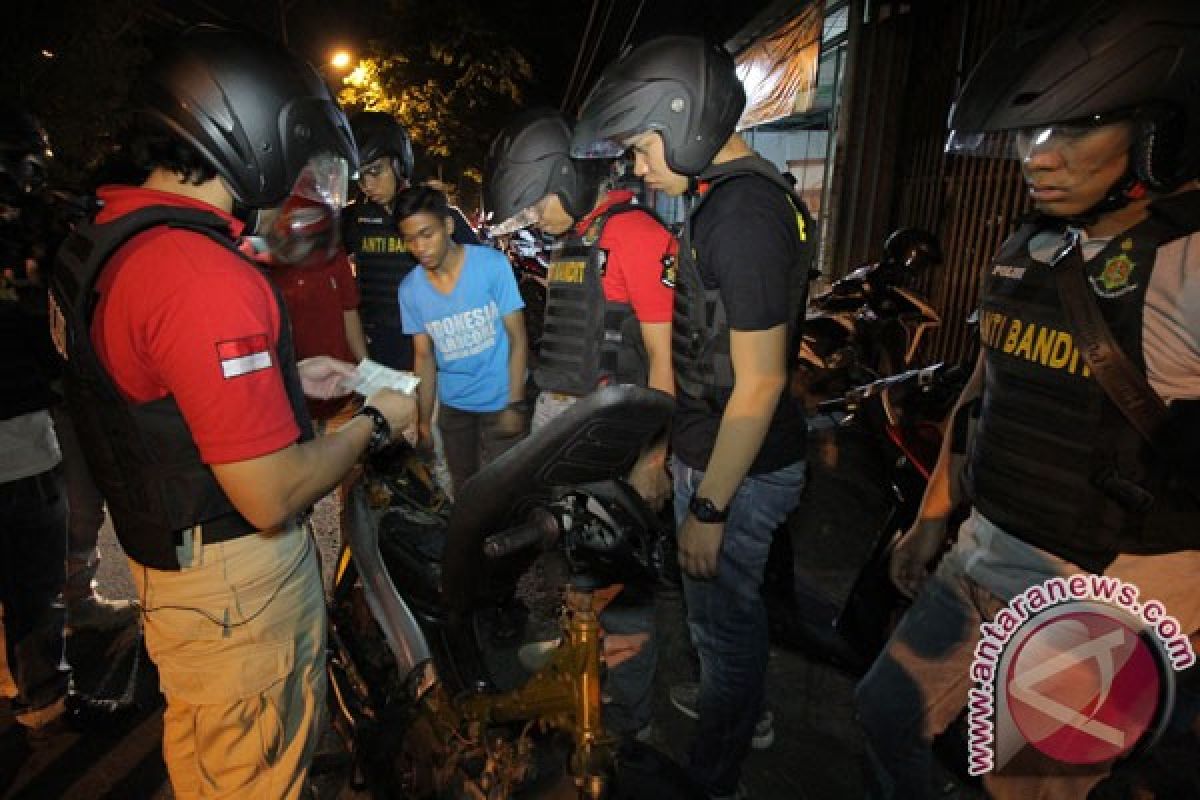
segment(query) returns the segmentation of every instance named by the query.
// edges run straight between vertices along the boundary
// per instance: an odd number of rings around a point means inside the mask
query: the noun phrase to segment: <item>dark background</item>
[[[104,165],[114,162],[123,127],[128,123],[130,90],[135,88],[138,71],[181,30],[201,21],[253,29],[282,40],[320,68],[335,87],[339,76],[327,66],[330,53],[343,48],[357,57],[373,52],[423,53],[434,42],[447,42],[454,52],[468,51],[486,38],[490,43],[503,42],[520,52],[531,66],[517,100],[454,113],[477,138],[433,159],[419,157],[419,167],[454,180],[466,170],[479,167],[481,143],[491,138],[515,108],[548,103],[574,111],[599,72],[623,47],[666,32],[700,33],[724,42],[766,5],[768,0],[585,0],[550,2],[543,0],[458,0],[451,2],[386,0],[86,0],[66,3],[25,3],[8,5],[0,32],[0,87],[5,99],[35,113],[47,128],[55,154],[52,175],[57,184],[84,189],[120,174]],[[573,71],[587,76],[570,82]]]

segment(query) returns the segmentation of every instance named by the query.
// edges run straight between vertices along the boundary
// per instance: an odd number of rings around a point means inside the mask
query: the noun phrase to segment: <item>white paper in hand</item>
[[[380,389],[392,389],[410,395],[414,393],[420,380],[413,372],[392,369],[369,359],[364,359],[356,366],[356,378],[352,387],[353,391],[365,397],[369,396]]]

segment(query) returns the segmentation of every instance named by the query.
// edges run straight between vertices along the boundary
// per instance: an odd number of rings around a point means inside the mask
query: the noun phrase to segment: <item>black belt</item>
[[[203,544],[212,544],[232,541],[253,533],[268,535],[276,534],[306,523],[311,513],[307,511],[291,516],[279,525],[261,531],[241,515],[236,513],[231,513],[200,523]],[[184,535],[188,529],[174,532],[175,546],[182,546]]]

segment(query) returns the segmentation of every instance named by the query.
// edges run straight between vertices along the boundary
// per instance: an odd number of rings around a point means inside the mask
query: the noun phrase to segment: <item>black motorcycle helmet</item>
[[[543,108],[531,110],[520,115],[498,135],[490,148],[484,182],[487,205],[500,225],[552,193],[558,196],[565,211],[577,221],[591,210],[602,175],[590,162],[577,162],[570,157],[571,130],[566,118],[556,109]]]
[[[1133,132],[1129,174],[1116,185],[1100,208],[1117,208],[1139,193],[1137,184],[1154,191],[1169,191],[1200,174],[1200,10],[1200,3],[1188,0],[1053,0],[1035,8],[1017,27],[1000,35],[970,76],[950,112],[947,151],[976,149],[986,133],[1058,126],[1095,126],[1122,120],[1131,121]]]
[[[327,154],[345,159],[352,171],[357,166],[355,146],[348,122],[315,69],[278,43],[259,35],[202,25],[182,35],[146,73],[139,90],[140,111],[182,138],[215,169],[239,203],[250,208],[272,207],[285,198],[312,155]]]
[[[732,57],[724,48],[696,37],[671,35],[650,40],[607,68],[582,105],[572,141],[572,154],[576,157],[614,157],[624,151],[627,138],[651,130],[658,131],[664,140],[666,162],[672,171],[684,176],[699,176],[734,132],[747,100]]]
[[[398,181],[411,181],[414,168],[414,159],[411,139],[405,127],[390,114],[384,112],[363,111],[352,114],[350,121],[358,148],[359,163],[363,165],[389,155],[393,160],[393,166]]]
[[[40,190],[45,184],[47,164],[52,155],[46,133],[37,119],[21,108],[0,102],[0,181],[3,185],[3,194],[29,194]]]
[[[881,264],[886,267],[891,267],[907,273],[914,273],[922,270],[929,266],[942,263],[943,257],[939,241],[936,236],[926,230],[915,228],[903,228],[895,231],[888,236],[884,244]]]

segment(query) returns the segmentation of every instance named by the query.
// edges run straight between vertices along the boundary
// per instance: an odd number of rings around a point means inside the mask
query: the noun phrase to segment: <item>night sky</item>
[[[282,30],[279,7],[286,6],[288,43],[315,64],[325,63],[332,51],[343,48],[353,53],[379,32],[388,29],[389,0],[203,0],[177,0],[169,5],[176,14],[186,19],[220,21],[221,17],[279,36]],[[635,44],[659,34],[679,32],[703,33],[724,42],[770,2],[759,0],[596,0],[596,16],[590,41],[601,26],[605,30],[589,75],[593,81],[606,64],[616,57],[622,43]],[[505,27],[511,27],[534,62],[537,82],[532,102],[559,105],[583,39],[594,0],[496,0],[485,5],[487,15],[499,14]]]

